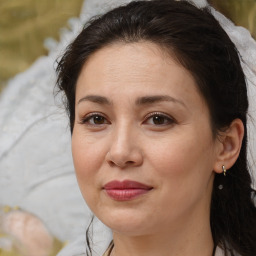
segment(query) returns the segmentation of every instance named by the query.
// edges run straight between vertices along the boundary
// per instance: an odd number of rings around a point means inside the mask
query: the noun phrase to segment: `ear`
[[[244,134],[244,127],[243,123],[240,119],[236,119],[232,121],[232,122],[228,129],[227,129],[223,132],[221,132],[218,139],[218,143],[216,161],[214,165],[214,172],[219,173],[223,172],[222,166],[224,165],[227,170],[229,169],[233,166],[237,159],[239,155],[241,147]]]

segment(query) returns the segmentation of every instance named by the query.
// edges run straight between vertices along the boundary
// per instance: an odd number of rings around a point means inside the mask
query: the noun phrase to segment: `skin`
[[[214,173],[221,172],[223,163],[228,169],[233,164],[239,153],[243,131],[241,122],[235,121],[229,132],[224,134],[221,140],[212,135],[209,110],[205,101],[199,92],[195,81],[189,72],[156,45],[148,42],[126,44],[116,43],[103,48],[92,54],[84,66],[77,81],[76,94],[75,123],[72,138],[72,152],[77,178],[83,197],[95,215],[113,231],[114,249],[111,255],[121,256],[130,255],[167,255],[200,255],[204,256],[212,254],[213,244],[210,226],[210,204]],[[123,181],[127,179],[140,182],[153,187],[149,192],[132,200],[123,202],[114,200],[108,196],[103,188],[106,183],[115,180]],[[160,95],[172,97],[164,100],[138,102],[140,98]],[[104,100],[90,95],[105,97]]]

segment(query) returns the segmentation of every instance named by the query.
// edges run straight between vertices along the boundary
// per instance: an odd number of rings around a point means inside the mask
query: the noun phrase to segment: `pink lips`
[[[109,197],[117,201],[126,201],[131,200],[138,197],[139,196],[145,194],[150,191],[153,188],[149,186],[135,181],[128,180],[120,181],[114,180],[104,185],[104,189]]]

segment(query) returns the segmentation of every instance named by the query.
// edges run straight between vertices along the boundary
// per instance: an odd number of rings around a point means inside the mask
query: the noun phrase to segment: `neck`
[[[188,219],[177,221],[171,228],[166,226],[166,230],[162,230],[153,234],[140,236],[136,235],[136,236],[122,234],[113,232],[114,247],[111,256],[126,256],[130,255],[137,256],[186,256],[212,256],[214,246],[211,231],[209,218],[202,219],[203,215],[192,217],[193,213],[190,213],[190,217]],[[199,221],[195,221],[196,217]]]

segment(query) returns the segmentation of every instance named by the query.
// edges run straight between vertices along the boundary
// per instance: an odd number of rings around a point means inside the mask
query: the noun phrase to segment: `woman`
[[[246,152],[247,134],[246,117],[248,106],[246,83],[236,48],[226,33],[206,8],[200,9],[185,1],[160,0],[132,2],[126,6],[120,7],[90,21],[68,49],[60,61],[57,68],[59,89],[64,91],[67,99],[66,104],[70,119],[73,159],[79,186],[84,198],[94,214],[113,231],[113,240],[105,254],[113,256],[138,255],[234,255],[251,256],[256,255],[256,212],[254,202],[255,192],[251,186],[252,181],[248,170]],[[87,254],[92,252],[89,243]]]

